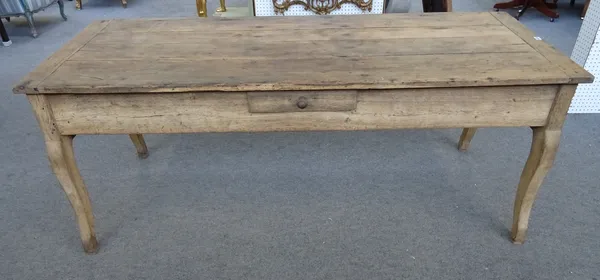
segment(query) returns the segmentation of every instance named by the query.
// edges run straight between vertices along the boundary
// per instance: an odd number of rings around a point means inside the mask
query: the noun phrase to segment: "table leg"
[[[142,134],[130,134],[129,136],[131,140],[136,148],[139,157],[142,158],[147,158],[148,156],[148,149]]]
[[[478,128],[464,128],[460,137],[458,145],[458,149],[461,151],[465,151],[467,150],[474,135],[477,129]]]
[[[512,232],[512,239],[515,244],[522,244],[525,240],[529,217],[538,190],[542,183],[544,178],[552,166],[560,140],[561,130],[550,130],[545,127],[534,127],[533,134],[532,144],[529,156],[522,173],[515,198],[513,219]]]
[[[68,198],[75,213],[79,228],[83,247],[85,252],[90,253],[95,253],[98,246],[94,230],[94,219],[88,193],[75,161],[73,147],[73,140],[74,136],[66,135],[60,135],[59,131],[55,125],[52,109],[45,96],[41,95],[27,96],[32,106],[41,129],[43,133],[51,166],[57,178]]]
[[[538,190],[542,183],[544,178],[552,166],[559,145],[561,134],[563,124],[570,105],[571,100],[576,90],[576,85],[563,85],[559,89],[549,114],[546,126],[540,127],[533,127],[533,133],[531,149],[520,179],[515,199],[514,206],[512,232],[511,236],[515,244],[522,244],[525,240],[531,210]]]
[[[94,230],[94,218],[92,213],[91,204],[87,190],[76,165],[73,150],[73,136],[60,136],[60,141],[50,141],[46,142],[48,156],[50,160],[52,168],[55,174],[63,188],[75,212],[80,231],[80,235],[85,252],[90,253],[95,253],[97,249],[97,242]]]

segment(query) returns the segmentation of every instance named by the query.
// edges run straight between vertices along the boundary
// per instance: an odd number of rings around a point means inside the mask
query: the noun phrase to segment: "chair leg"
[[[2,22],[1,23],[1,19],[0,22],[0,35],[2,43],[2,45],[7,46],[7,47],[11,45],[12,44],[11,40],[10,40]]]
[[[493,8],[497,10],[502,9],[509,9],[515,7],[521,6],[525,4],[525,0],[512,0],[512,1],[500,3],[495,4],[493,7]]]
[[[559,13],[556,12],[551,10],[543,1],[539,2],[535,5],[532,6],[541,13],[552,19],[559,18]]]
[[[527,0],[526,0],[525,4],[523,6],[519,11],[516,17],[517,20],[521,19],[520,18],[526,11],[531,5],[531,1]]]
[[[36,38],[38,35],[37,31],[34,24],[33,14],[30,12],[26,12],[25,15],[26,18],[30,28],[30,30],[32,37]]]
[[[589,5],[591,1],[590,0],[586,0],[584,7],[581,13],[581,18],[582,20],[585,16],[587,12]]]
[[[59,6],[60,13],[62,17],[66,22],[67,18],[67,17],[64,12],[64,4],[63,0],[58,0],[57,2]]]

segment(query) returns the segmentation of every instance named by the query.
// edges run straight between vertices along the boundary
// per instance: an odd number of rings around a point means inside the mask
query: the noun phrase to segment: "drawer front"
[[[248,102],[249,113],[273,113],[296,112],[338,112],[355,110],[357,105],[357,91],[271,91],[267,92],[247,92]]]

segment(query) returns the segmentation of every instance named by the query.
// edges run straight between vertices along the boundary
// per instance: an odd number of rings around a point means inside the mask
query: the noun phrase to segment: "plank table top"
[[[531,149],[516,191],[511,238],[516,243],[524,243],[530,214],[536,194],[556,155],[566,114],[578,84],[592,81],[594,77],[567,57],[540,39],[506,13],[479,13],[387,14],[383,15],[250,18],[105,20],[93,23],[23,79],[14,89],[14,93],[26,93],[43,134],[51,166],[74,210],[84,251],[92,253],[98,249],[90,198],[75,161],[72,139],[79,134],[128,134],[140,158],[146,158],[149,152],[142,134],[153,133],[250,132],[293,131],[370,130],[416,128],[464,128],[457,148],[466,151],[478,127],[531,127],[533,131]]]
[[[15,92],[31,94],[44,93],[98,93],[228,91],[311,90],[334,89],[384,89],[407,88],[554,84],[573,84],[591,81],[592,76],[545,42],[537,40],[532,33],[505,13],[396,14],[347,16],[297,17],[241,18],[104,20],[93,23],[15,87]]]

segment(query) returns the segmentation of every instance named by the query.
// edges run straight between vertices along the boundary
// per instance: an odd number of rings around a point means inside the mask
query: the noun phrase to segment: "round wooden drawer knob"
[[[307,108],[308,104],[308,102],[305,97],[300,97],[297,102],[296,104],[299,109],[303,109]]]

